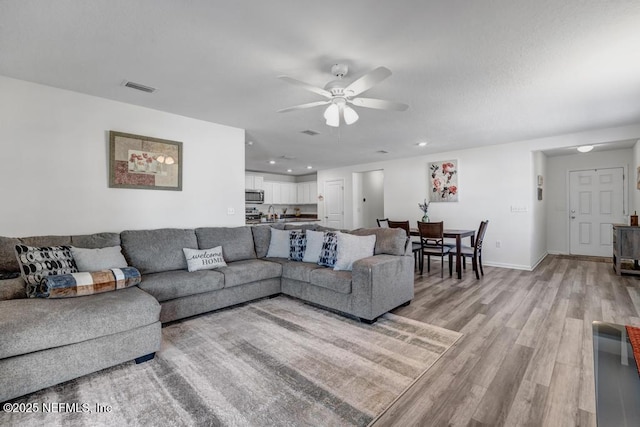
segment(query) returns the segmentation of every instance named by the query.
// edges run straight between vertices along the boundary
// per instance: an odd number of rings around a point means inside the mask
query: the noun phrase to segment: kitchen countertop
[[[309,218],[301,217],[289,217],[276,220],[266,221],[264,222],[260,220],[247,220],[246,223],[248,225],[260,224],[281,223],[286,223],[309,222],[317,222],[321,220],[316,217]]]

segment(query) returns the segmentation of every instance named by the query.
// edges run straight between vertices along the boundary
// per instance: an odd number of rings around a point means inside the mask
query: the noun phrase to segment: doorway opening
[[[374,170],[365,172],[353,173],[353,222],[354,228],[366,228],[377,227],[376,219],[384,218],[384,170]]]

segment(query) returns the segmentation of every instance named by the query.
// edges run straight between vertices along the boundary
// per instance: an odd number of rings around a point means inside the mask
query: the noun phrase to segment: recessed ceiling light
[[[287,169],[287,172],[291,173],[292,171],[292,169]]]
[[[255,143],[252,141],[248,141],[247,140],[246,145],[251,146]]]
[[[590,151],[594,148],[593,145],[583,145],[585,146],[581,146],[577,147],[577,150],[582,153],[586,153]]]
[[[309,169],[312,169],[312,166],[310,165],[305,168]]]
[[[424,147],[428,145],[428,142],[422,141],[423,142],[419,142],[417,145],[417,146],[422,147]]]
[[[269,164],[276,164],[276,161],[275,160],[271,160],[270,159]]]

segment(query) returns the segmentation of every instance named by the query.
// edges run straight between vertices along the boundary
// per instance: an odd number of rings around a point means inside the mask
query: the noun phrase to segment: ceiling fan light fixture
[[[359,118],[359,117],[357,113],[354,109],[348,106],[344,106],[344,120],[347,125],[350,125],[356,122]]]
[[[334,127],[339,127],[340,119],[340,109],[338,105],[333,102],[325,111],[324,116],[327,125]]]

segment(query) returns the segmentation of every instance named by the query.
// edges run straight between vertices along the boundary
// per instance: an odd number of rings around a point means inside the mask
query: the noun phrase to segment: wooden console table
[[[612,241],[613,245],[613,268],[617,275],[622,275],[623,273],[640,275],[640,266],[638,260],[640,260],[640,227],[636,226],[631,226],[619,224],[614,224]],[[623,260],[632,261],[632,263],[628,262],[623,265]]]

